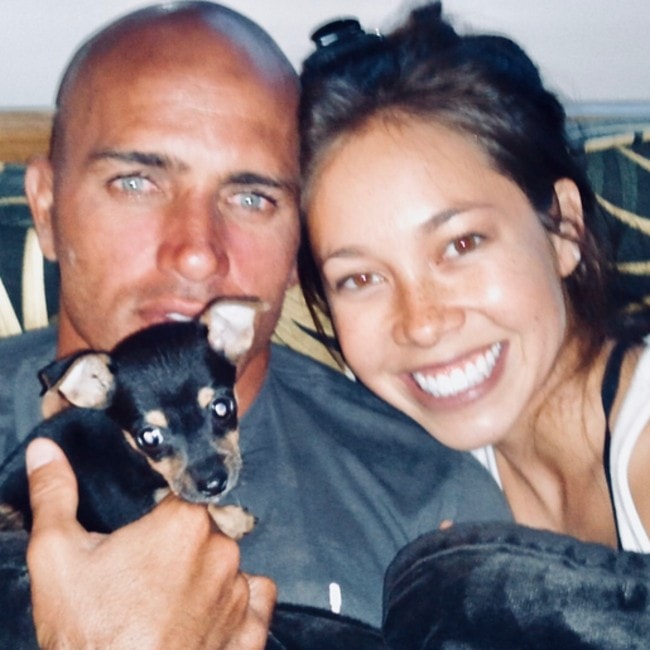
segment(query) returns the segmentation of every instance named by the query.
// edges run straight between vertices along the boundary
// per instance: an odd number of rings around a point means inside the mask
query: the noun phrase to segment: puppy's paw
[[[256,522],[256,518],[242,507],[233,505],[220,506],[214,505],[208,505],[208,511],[220,531],[229,537],[235,540],[239,540],[246,534],[252,531]]]

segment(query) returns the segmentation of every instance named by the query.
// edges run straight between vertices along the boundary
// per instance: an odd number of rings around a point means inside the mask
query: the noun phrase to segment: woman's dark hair
[[[302,74],[302,98],[300,110],[301,156],[305,206],[309,201],[312,182],[332,147],[379,115],[396,120],[413,119],[433,121],[472,138],[486,154],[496,170],[517,184],[537,212],[545,230],[562,236],[554,186],[558,179],[570,178],[580,190],[586,228],[576,240],[582,257],[577,269],[565,280],[565,290],[571,307],[572,325],[580,330],[584,342],[583,361],[587,364],[608,336],[638,338],[639,333],[620,312],[613,313],[611,300],[613,275],[606,242],[597,240],[593,222],[598,206],[583,169],[572,152],[565,131],[565,111],[555,95],[545,88],[536,67],[522,49],[508,38],[491,35],[460,35],[442,18],[441,3],[435,2],[415,9],[403,25],[384,37],[363,33],[355,21],[346,20],[344,33],[337,39],[337,23],[332,23],[334,34],[329,34],[327,25],[313,35],[325,41],[304,63]],[[303,232],[299,263],[302,287],[313,314],[319,309],[329,315],[319,271],[309,248],[307,233]]]

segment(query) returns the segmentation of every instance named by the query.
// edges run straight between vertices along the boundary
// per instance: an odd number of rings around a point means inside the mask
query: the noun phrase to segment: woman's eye
[[[336,288],[339,290],[348,290],[355,291],[376,285],[382,282],[381,276],[375,273],[357,273],[346,277],[336,283]]]
[[[164,436],[161,430],[156,427],[144,427],[137,435],[137,442],[140,447],[146,450],[150,450],[155,449],[162,445],[164,441]]]
[[[456,258],[476,250],[480,245],[484,238],[480,235],[474,234],[469,234],[455,239],[447,245],[444,255],[447,258]]]

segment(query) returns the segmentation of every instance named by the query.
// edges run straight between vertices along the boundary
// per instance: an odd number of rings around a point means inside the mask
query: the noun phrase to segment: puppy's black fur
[[[86,529],[98,532],[109,532],[143,515],[169,490],[186,500],[213,506],[237,481],[241,463],[238,444],[237,413],[234,391],[236,368],[234,363],[252,341],[252,318],[245,318],[244,334],[224,316],[224,309],[256,310],[251,304],[217,300],[197,321],[163,323],[134,334],[124,340],[110,353],[87,352],[51,365],[43,372],[42,379],[50,390],[62,392],[74,405],[40,424],[0,468],[0,499],[3,528],[32,527],[24,457],[26,444],[35,437],[50,437],[61,446],[72,464],[79,484],[79,520]],[[242,525],[247,529],[252,521],[249,515],[239,512],[245,521]],[[230,535],[237,538],[249,530]]]

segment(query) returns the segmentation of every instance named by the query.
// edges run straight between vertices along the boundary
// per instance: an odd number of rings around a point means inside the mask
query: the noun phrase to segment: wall
[[[650,2],[646,0],[445,0],[445,10],[459,19],[458,24],[505,33],[517,39],[537,60],[548,81],[568,100],[581,102],[650,101],[650,40],[646,37],[650,22]],[[0,0],[0,107],[46,107],[52,104],[55,87],[62,69],[77,44],[104,22],[131,9],[149,4],[149,0]],[[365,25],[372,28],[390,25],[404,8],[415,3],[401,0],[224,0],[227,4],[253,17],[271,32],[296,65],[310,49],[308,34],[314,27],[332,17],[351,14],[360,17]]]

